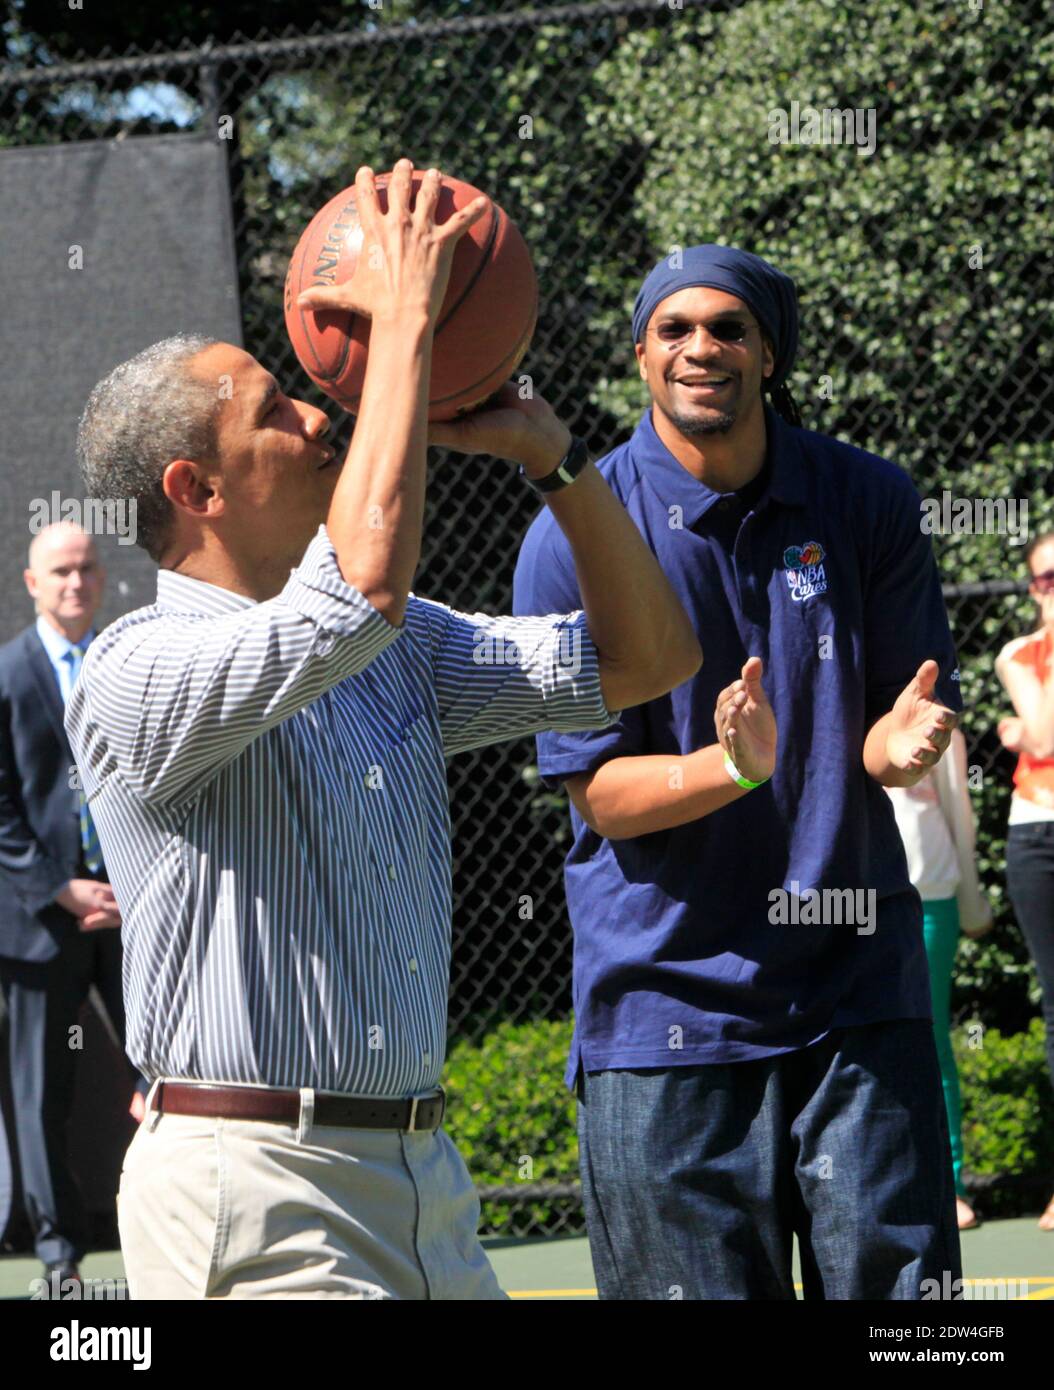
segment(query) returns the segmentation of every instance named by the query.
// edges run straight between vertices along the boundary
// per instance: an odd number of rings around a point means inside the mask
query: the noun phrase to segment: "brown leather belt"
[[[157,1112],[236,1120],[255,1120],[296,1126],[300,1124],[304,1098],[299,1090],[162,1080],[155,1083],[152,1091],[150,1109]],[[441,1125],[445,1111],[445,1093],[439,1087],[435,1095],[398,1100],[351,1096],[319,1091],[312,1092],[311,1120],[313,1125],[406,1131],[435,1130]]]

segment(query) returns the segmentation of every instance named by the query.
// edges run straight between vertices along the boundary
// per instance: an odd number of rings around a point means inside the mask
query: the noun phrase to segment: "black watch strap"
[[[571,445],[567,454],[554,471],[540,478],[530,478],[521,465],[520,474],[532,489],[543,496],[560,490],[572,483],[590,461],[587,443],[580,437],[572,436]]]

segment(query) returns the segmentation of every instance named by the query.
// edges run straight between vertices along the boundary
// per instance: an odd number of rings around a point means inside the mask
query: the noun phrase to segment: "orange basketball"
[[[448,288],[434,332],[428,418],[435,421],[449,420],[480,405],[510,378],[526,352],[536,324],[538,295],[537,280],[528,248],[512,219],[492,200],[491,209],[460,238],[455,249]],[[298,294],[308,288],[341,284],[352,277],[363,240],[353,185],[336,196],[316,214],[298,242],[287,271],[284,300],[286,329],[302,367],[323,391],[353,415],[358,409],[366,366],[370,325],[368,317],[351,312],[317,311],[297,306]],[[480,189],[443,175],[435,217],[439,225],[479,195]],[[380,207],[387,209],[386,187],[391,174],[376,176]],[[422,180],[422,172],[412,173],[411,207]]]

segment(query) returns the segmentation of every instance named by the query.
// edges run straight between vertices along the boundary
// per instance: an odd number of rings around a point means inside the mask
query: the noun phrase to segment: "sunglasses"
[[[721,343],[737,344],[745,341],[750,332],[752,325],[737,319],[724,319],[707,326],[711,336]],[[663,344],[673,345],[687,338],[694,336],[695,329],[684,320],[665,320],[650,332]]]
[[[1043,594],[1054,592],[1054,570],[1049,570],[1039,574],[1034,574],[1031,578],[1031,585],[1038,593]]]

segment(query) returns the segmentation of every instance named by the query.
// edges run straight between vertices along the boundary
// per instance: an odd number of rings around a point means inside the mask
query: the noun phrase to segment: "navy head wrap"
[[[701,286],[717,289],[738,297],[747,305],[772,343],[775,362],[773,374],[766,381],[766,388],[774,391],[782,385],[792,369],[798,347],[798,312],[795,286],[791,278],[754,254],[736,248],[713,244],[704,244],[685,249],[660,261],[645,279],[635,302],[632,325],[635,344],[642,340],[653,312],[664,299],[688,287]],[[682,262],[676,269],[671,266],[672,259]]]

